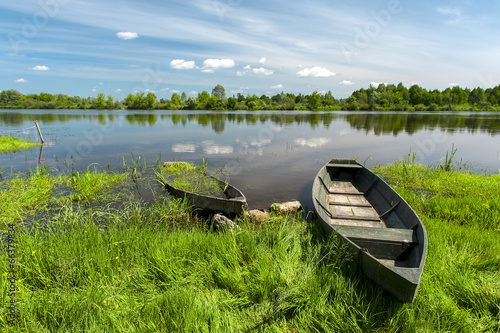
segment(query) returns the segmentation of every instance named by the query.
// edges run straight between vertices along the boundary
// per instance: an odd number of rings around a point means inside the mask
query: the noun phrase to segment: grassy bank
[[[0,136],[0,153],[4,153],[15,152],[20,151],[25,149],[29,149],[40,144],[28,141],[20,138],[5,136]]]
[[[19,206],[12,206],[3,221],[16,221],[17,300],[18,316],[15,327],[6,323],[9,285],[5,277],[0,280],[2,315],[0,321],[0,331],[50,332],[55,331],[128,332],[238,332],[242,331],[293,332],[329,331],[348,332],[372,331],[395,332],[491,332],[500,331],[500,203],[500,177],[449,171],[402,162],[375,170],[396,188],[421,216],[429,235],[429,252],[421,286],[415,304],[401,304],[358,273],[355,264],[333,238],[327,239],[317,225],[307,223],[301,218],[272,217],[257,228],[244,218],[237,221],[242,230],[212,233],[207,223],[208,217],[196,216],[186,203],[163,196],[149,205],[132,200],[122,185],[130,176],[126,174],[114,175],[91,172],[69,176],[53,176],[48,170],[40,169],[24,177],[2,182],[1,203],[21,197]],[[51,213],[40,214],[30,229],[20,227],[20,223],[35,213],[34,209]],[[122,189],[120,206],[115,206],[118,185]],[[8,269],[6,254],[2,254],[2,273]],[[36,204],[25,204],[33,197],[41,197]]]

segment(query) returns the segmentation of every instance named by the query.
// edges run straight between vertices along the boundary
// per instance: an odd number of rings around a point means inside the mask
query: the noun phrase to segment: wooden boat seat
[[[344,164],[330,163],[326,165],[329,168],[345,168],[356,169],[360,169],[364,168],[360,165],[356,164]]]
[[[409,229],[383,228],[378,228],[355,226],[336,226],[335,230],[340,234],[347,238],[360,247],[379,259],[397,260],[404,256],[408,251],[409,248],[417,244],[413,239],[413,230]]]

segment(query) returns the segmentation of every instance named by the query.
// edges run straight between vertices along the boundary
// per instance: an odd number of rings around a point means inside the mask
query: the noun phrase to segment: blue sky
[[[361,0],[352,2],[319,0],[301,1],[199,0],[166,1],[154,0],[135,1],[79,0],[15,0],[0,3],[0,90],[16,89],[26,94],[44,92],[95,97],[99,91],[120,98],[137,91],[152,91],[159,97],[169,98],[173,92],[183,91],[192,96],[204,90],[209,91],[217,84],[222,84],[229,96],[238,93],[275,94],[281,92],[305,93],[331,91],[336,98],[348,97],[353,90],[382,82],[389,83],[418,84],[428,89],[444,89],[452,85],[464,87],[491,87],[500,84],[500,22],[498,18],[500,3],[496,1],[412,1],[396,0],[374,1]]]

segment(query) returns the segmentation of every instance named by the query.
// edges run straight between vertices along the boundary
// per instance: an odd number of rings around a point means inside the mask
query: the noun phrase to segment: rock
[[[287,215],[296,213],[300,210],[302,209],[301,205],[299,201],[289,201],[291,202],[287,202],[279,204],[275,204],[271,205],[270,210],[280,215]]]
[[[228,229],[233,230],[237,227],[239,228],[232,220],[220,214],[217,214],[213,216],[212,221],[212,225],[214,230],[221,230]]]
[[[266,219],[270,216],[269,212],[256,209],[248,211],[248,215],[249,215],[251,221],[255,223],[256,222],[260,222]]]

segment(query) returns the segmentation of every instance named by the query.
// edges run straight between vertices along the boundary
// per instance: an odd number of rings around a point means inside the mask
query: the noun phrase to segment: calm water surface
[[[384,165],[408,156],[410,149],[417,152],[416,162],[438,165],[453,145],[458,149],[454,159],[467,161],[479,172],[498,172],[500,168],[500,113],[481,113],[351,112],[301,112],[295,111],[277,112],[265,111],[261,112],[127,111],[30,110],[1,110],[0,115],[0,133],[14,136],[39,138],[33,123],[37,119],[46,143],[43,149],[41,162],[63,172],[80,171],[92,166],[119,168],[134,157],[143,159],[154,165],[159,157],[162,161],[185,160],[200,164],[205,157],[214,173],[223,168],[226,179],[245,193],[251,208],[266,208],[272,203],[298,199],[306,206],[312,208],[311,193],[312,181],[321,166],[334,157],[354,158],[370,167],[377,164]],[[6,174],[13,167],[15,171],[25,171],[37,166],[40,158],[40,148],[10,154],[0,154],[0,166]]]

